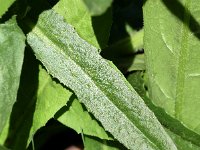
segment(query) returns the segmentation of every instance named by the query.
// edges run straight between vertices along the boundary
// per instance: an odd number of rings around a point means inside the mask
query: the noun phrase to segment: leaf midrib
[[[113,98],[109,98],[111,97],[106,94],[106,92],[99,86],[97,86],[98,82],[97,84],[93,79],[87,72],[82,69],[81,65],[80,65],[75,61],[71,58],[62,50],[64,45],[62,43],[56,44],[54,43],[58,43],[56,39],[50,35],[49,36],[48,32],[43,32],[46,31],[44,28],[39,25],[37,25],[34,29],[35,34],[43,41],[45,40],[43,40],[38,36],[37,31],[41,34],[43,34],[46,40],[45,41],[47,40],[51,42],[54,46],[55,49],[60,52],[61,55],[65,55],[63,56],[67,58],[65,59],[68,59],[74,63],[77,67],[78,68],[80,68],[87,76],[89,78],[91,82],[95,84],[95,85],[101,92],[106,98],[107,99],[120,111],[122,110],[118,108],[120,108],[118,104],[114,103],[112,99],[111,101],[109,100]],[[147,135],[149,134],[144,131],[141,131],[142,126],[140,127],[139,123],[133,124],[133,121],[136,122],[137,122],[137,120],[133,120],[133,119],[134,118],[130,118],[128,114],[124,112],[123,112],[128,120],[130,121],[132,125],[136,127],[146,138],[149,142],[150,143],[157,148],[160,148],[160,146],[156,144],[158,143],[154,141],[154,139],[150,138],[152,137]],[[61,44],[62,46],[59,45]],[[124,107],[123,105],[122,107]]]

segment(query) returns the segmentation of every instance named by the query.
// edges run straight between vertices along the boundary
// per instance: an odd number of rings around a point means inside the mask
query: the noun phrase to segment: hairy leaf
[[[98,54],[98,50],[84,40],[80,38],[72,26],[66,23],[63,18],[52,10],[50,10],[43,13],[39,18],[38,23],[28,36],[28,42],[31,46],[36,54],[37,58],[42,61],[42,62],[49,72],[51,74],[60,80],[60,82],[69,87],[75,92],[79,100],[84,103],[88,110],[93,113],[96,118],[102,123],[103,127],[128,148],[133,149],[143,148],[144,149],[177,149],[173,143],[153,114],[144,103],[143,101],[123,76],[112,63],[105,60]]]
[[[69,109],[66,107],[61,109],[64,113],[58,118],[58,122],[59,121],[65,125],[76,130],[76,132],[85,134],[86,135],[95,136],[102,139],[106,139],[111,140],[112,138],[108,136],[108,135],[104,130],[101,125],[97,122],[95,118],[90,115],[83,107],[79,102],[77,99],[74,99]]]
[[[2,16],[14,2],[16,0],[0,0],[0,19]]]
[[[192,130],[200,134],[200,94],[199,90],[200,86],[200,63],[199,59],[200,55],[199,27],[200,19],[200,1],[180,0],[154,0],[156,1],[147,0],[144,7],[144,18],[145,34],[144,39],[147,69],[149,81],[148,85],[150,97],[157,106],[164,108],[167,113],[181,121],[186,126]]]
[[[90,12],[91,15],[94,16],[100,15],[102,14],[111,6],[112,0],[83,0],[85,4]]]
[[[24,56],[25,41],[25,37],[23,33],[16,23],[16,20],[14,16],[13,18],[4,24],[0,24],[0,135],[8,120],[9,118],[11,113],[13,104],[16,100],[20,79],[21,70]]]

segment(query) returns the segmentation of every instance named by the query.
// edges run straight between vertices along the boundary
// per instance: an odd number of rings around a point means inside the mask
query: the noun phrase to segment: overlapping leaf
[[[98,53],[97,49],[79,37],[73,27],[65,22],[63,18],[52,10],[43,13],[40,17],[38,23],[31,33],[28,36],[28,42],[31,46],[36,54],[37,58],[42,61],[43,64],[52,75],[60,80],[60,82],[71,88],[76,94],[80,101],[84,103],[88,110],[92,112],[97,119],[101,122],[105,129],[109,131],[117,139],[128,148],[133,149],[141,148],[156,149],[177,149],[153,114],[146,106],[143,101],[125,79],[121,73],[117,70],[113,64],[103,59]]]
[[[112,138],[108,136],[108,135],[99,123],[87,112],[79,102],[77,99],[74,99],[69,108],[68,110],[67,107],[62,109],[63,113],[61,115],[57,120],[58,120],[65,125],[75,130],[75,131],[79,133],[83,133],[86,135],[94,136],[99,138],[102,139],[106,139],[111,140]]]

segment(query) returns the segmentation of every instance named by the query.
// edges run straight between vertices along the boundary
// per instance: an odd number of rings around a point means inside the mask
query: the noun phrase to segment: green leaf
[[[89,150],[94,149],[95,146],[95,150],[123,150],[121,149],[126,150],[126,148],[121,145],[116,141],[113,141],[103,140],[89,136],[84,136],[84,144],[85,150]]]
[[[112,63],[105,60],[98,54],[98,49],[88,43],[84,40],[80,38],[72,26],[66,23],[63,18],[52,10],[50,10],[45,12],[40,16],[37,24],[28,37],[28,42],[31,46],[36,54],[37,58],[42,61],[42,62],[49,72],[51,74],[60,80],[60,82],[69,87],[75,92],[79,100],[84,103],[88,110],[102,123],[103,127],[128,148],[131,149],[145,148],[150,149],[177,149],[173,143],[153,114],[144,103],[143,101],[123,76]]]
[[[20,79],[21,70],[24,56],[25,41],[25,37],[23,33],[19,27],[18,26],[15,17],[13,17],[13,18],[4,24],[0,24],[0,92],[0,135],[4,128],[10,116],[14,102],[16,101],[17,93],[19,85]]]
[[[128,69],[128,71],[144,70],[145,70],[145,66],[144,53],[142,54],[136,54],[133,59],[133,61],[131,65]]]
[[[14,2],[16,0],[0,0],[0,19],[2,16]]]
[[[190,142],[186,140],[175,134],[169,130],[166,129],[167,132],[171,137],[175,143],[178,149],[181,150],[199,150],[200,148],[200,147],[196,146],[198,145],[193,144]]]
[[[102,16],[100,17],[92,18],[90,14],[83,1],[81,0],[60,0],[57,4],[53,9],[58,13],[62,15],[66,21],[72,25],[73,25],[80,37],[81,37],[91,44],[98,48],[102,48],[106,47],[109,35],[109,31],[111,26],[112,21],[112,15],[111,11],[109,11]],[[100,35],[104,34],[103,35],[103,36]]]
[[[45,125],[48,120],[53,117],[58,110],[62,107],[66,105],[67,101],[69,101],[70,98],[72,94],[69,90],[65,88],[60,84],[53,80],[51,76],[41,67],[40,66],[39,77],[39,82],[37,94],[37,98],[35,110],[33,120],[32,126],[30,132],[29,141],[30,139],[38,129]]]
[[[116,56],[119,57],[130,55],[131,55],[140,50],[143,49],[143,40],[144,30],[142,29],[138,31],[132,31],[131,26],[130,28],[127,24],[127,31],[129,35],[128,37],[124,38],[123,39],[118,41],[106,48],[107,49],[102,52],[106,51],[105,52],[107,56],[108,54],[110,57],[114,55],[116,58]]]
[[[83,133],[87,135],[94,136],[98,137],[98,138],[111,140],[112,138],[108,136],[108,135],[104,130],[102,126],[95,120],[95,118],[88,113],[79,102],[77,99],[74,99],[69,109],[66,107],[61,110],[65,112],[57,119],[57,120],[64,124],[65,125],[73,129],[78,133]]]
[[[171,0],[168,1],[164,0],[157,0],[153,1],[149,0],[145,3],[144,10],[144,20],[145,34],[144,39],[146,59],[146,65],[149,80],[148,81],[149,93],[150,97],[157,106],[164,108],[167,113],[181,121],[185,126],[200,134],[200,102],[199,100],[200,94],[199,90],[200,86],[200,63],[199,59],[200,55],[199,46],[200,48],[199,35],[199,30],[200,16],[198,12],[200,7],[200,1],[193,1],[187,0],[183,1]]]
[[[102,14],[111,6],[112,0],[83,0],[83,1],[87,7],[89,11],[92,16],[97,16]]]
[[[129,25],[126,25],[129,36],[118,41],[108,47],[105,48],[101,53],[104,57],[110,60],[112,60],[115,65],[123,72],[138,70],[143,70],[145,69],[144,58],[144,54],[136,54],[138,51],[143,49],[143,38],[144,32],[142,28],[140,31],[136,31],[132,29]]]
[[[56,112],[62,107],[66,105],[67,102],[72,94],[73,93],[65,88],[59,83],[52,79],[52,78],[40,65],[39,70],[38,88],[34,85],[37,81],[29,77],[28,79],[24,78],[26,83],[22,83],[23,86],[20,90],[20,95],[17,102],[13,108],[13,112],[12,114],[11,121],[7,137],[10,140],[6,144],[8,147],[17,150],[25,149],[34,135],[37,130],[46,124],[49,119],[53,117]],[[29,68],[28,70],[36,76],[35,71],[31,72]],[[34,89],[38,89],[35,94]],[[34,82],[30,81],[28,80],[33,80]],[[27,72],[24,73],[27,75]],[[28,91],[25,89],[28,88]]]

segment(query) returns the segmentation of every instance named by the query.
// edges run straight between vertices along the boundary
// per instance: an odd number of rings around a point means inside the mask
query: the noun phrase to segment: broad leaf
[[[91,15],[94,16],[100,15],[102,14],[111,6],[112,0],[83,0],[85,4],[90,12]]]
[[[105,47],[107,44],[108,39],[109,35],[109,31],[111,26],[112,21],[111,11],[108,11],[107,13],[100,17],[92,18],[89,11],[88,10],[83,1],[84,0],[60,0],[57,4],[53,9],[64,17],[67,22],[74,26],[74,27],[80,36],[81,37],[96,47],[101,48]],[[102,35],[103,33],[103,37]]]
[[[15,17],[13,17],[13,18],[4,24],[0,24],[0,135],[8,120],[9,118],[11,113],[13,104],[16,100],[20,79],[21,70],[24,56],[25,41],[25,37],[23,33],[19,27],[18,26]]]
[[[14,2],[16,0],[0,0],[0,19],[2,16]]]
[[[102,139],[106,139],[111,140],[112,138],[108,136],[108,135],[102,127],[95,119],[95,118],[90,115],[83,107],[79,102],[77,99],[74,99],[69,108],[65,107],[66,108],[62,108],[63,113],[62,114],[57,120],[58,120],[65,125],[75,130],[76,132],[85,134],[86,135],[95,136]]]
[[[180,0],[153,0],[155,1],[147,0],[144,7],[144,19],[145,35],[144,39],[147,69],[149,81],[148,80],[149,93],[150,97],[157,106],[164,108],[167,113],[181,121],[186,126],[192,130],[200,134],[200,91],[199,93],[200,85],[200,60],[199,62],[200,53],[199,46],[200,48],[199,29],[200,17],[199,13],[200,7],[200,1]]]
[[[143,148],[150,149],[177,149],[173,143],[153,114],[144,103],[143,101],[122,75],[112,63],[105,60],[98,54],[98,49],[88,43],[84,40],[80,38],[72,26],[66,23],[63,18],[52,10],[50,10],[43,13],[39,18],[38,23],[28,36],[28,42],[31,46],[36,54],[37,58],[42,61],[42,62],[49,72],[51,74],[60,80],[60,82],[69,87],[75,92],[79,100],[84,103],[88,110],[93,113],[96,118],[102,123],[103,127],[128,148],[133,149]]]

